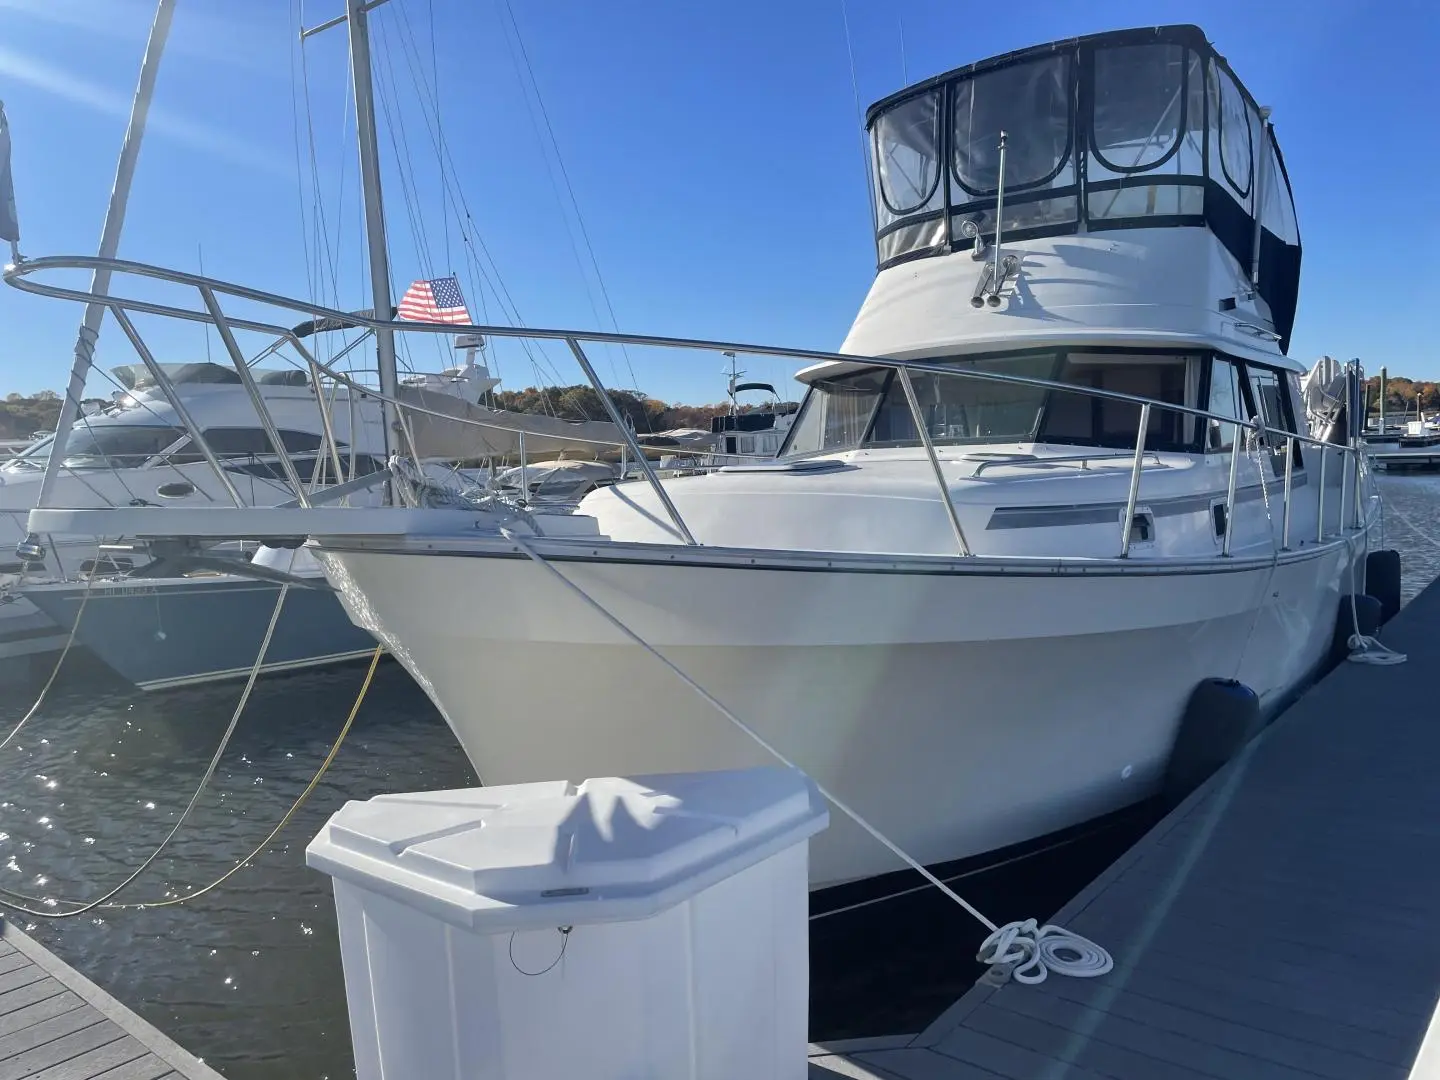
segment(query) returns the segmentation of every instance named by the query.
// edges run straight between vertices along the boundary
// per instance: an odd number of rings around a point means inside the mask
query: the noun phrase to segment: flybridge
[[[1174,227],[1206,228],[1215,235],[1271,311],[1283,351],[1288,345],[1297,302],[1301,247],[1288,177],[1265,108],[1260,107],[1198,27],[1184,25],[1106,33],[1056,42],[999,56],[926,80],[876,103],[868,112],[879,268],[910,260],[968,250],[980,258],[989,244],[1068,234]],[[977,284],[977,300],[1019,269],[995,259],[992,282]]]

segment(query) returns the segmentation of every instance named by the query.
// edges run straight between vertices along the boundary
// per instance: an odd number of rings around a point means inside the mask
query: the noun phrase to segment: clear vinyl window
[[[935,90],[907,101],[885,114],[875,123],[874,146],[878,184],[884,210],[893,216],[907,215],[926,208],[937,191],[940,171],[940,92]]]
[[[1212,63],[1212,112],[1215,117],[1215,127],[1221,170],[1232,191],[1242,203],[1248,202],[1253,184],[1254,158],[1254,141],[1250,110],[1241,91],[1228,71]]]
[[[1187,125],[1187,50],[1183,45],[1162,43],[1103,48],[1095,52],[1093,61],[1092,148],[1099,162],[1112,172],[1127,173],[1155,168],[1176,152]]]
[[[1005,191],[1012,194],[1048,183],[1059,174],[1070,158],[1072,139],[1070,81],[1070,58],[1062,54],[1033,61],[1006,66],[955,83],[952,95],[952,163],[955,179],[970,196],[992,196],[998,188],[1000,132],[1007,132]]]

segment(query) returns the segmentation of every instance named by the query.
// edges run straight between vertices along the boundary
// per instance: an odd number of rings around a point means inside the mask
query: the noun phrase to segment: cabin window
[[[788,453],[805,454],[856,448],[868,428],[889,376],[888,371],[864,371],[828,379],[818,379],[811,385],[791,430]]]
[[[1237,369],[1229,361],[1219,358],[1212,360],[1208,403],[1205,411],[1227,417],[1243,418]],[[1236,428],[1234,424],[1210,418],[1206,423],[1207,433],[1205,443],[1206,452],[1230,452]]]
[[[329,455],[304,454],[291,459],[299,478],[307,482],[318,473],[320,482],[325,485],[336,482],[333,463]],[[226,471],[287,483],[288,479],[281,464],[272,456],[271,460],[226,463]],[[348,479],[371,474],[381,467],[375,459],[368,455],[357,455],[353,475],[347,454],[342,449],[341,464]]]
[[[1194,355],[1075,351],[1068,354],[1057,377],[1058,382],[1179,405],[1193,404],[1200,358]],[[1129,402],[1083,394],[1054,391],[1050,394],[1037,442],[1070,443],[1132,449],[1138,435],[1141,406]],[[1148,449],[1180,451],[1193,450],[1193,423],[1183,413],[1152,406],[1146,432],[1146,445]]]
[[[912,371],[911,380],[928,433],[936,444],[1027,442],[1033,438],[1047,392],[1044,388],[997,381]],[[914,424],[914,416],[898,376],[892,380],[865,445],[870,446],[915,445],[919,440]],[[1055,353],[947,360],[945,365],[960,370],[1047,380],[1053,378],[1056,361]]]
[[[1269,454],[1275,475],[1282,475],[1284,468],[1284,435],[1276,432],[1296,433],[1296,427],[1289,408],[1283,374],[1273,369],[1247,365],[1250,398],[1254,416],[1267,427],[1275,430],[1261,434],[1260,441],[1271,450]],[[1301,460],[1297,453],[1297,464]]]
[[[184,437],[184,429],[167,426],[128,424],[89,425],[82,417],[70,432],[66,444],[63,465],[70,469],[132,468],[141,466]],[[22,454],[6,463],[8,469],[29,468],[42,469],[48,460],[54,439],[53,435],[35,443]]]
[[[211,428],[204,431],[205,440],[217,457],[274,457],[275,453],[265,432],[260,428]],[[317,452],[323,440],[318,435],[290,430],[280,430],[281,443],[288,454]],[[204,461],[204,456],[192,442],[170,457],[173,464],[186,464]]]

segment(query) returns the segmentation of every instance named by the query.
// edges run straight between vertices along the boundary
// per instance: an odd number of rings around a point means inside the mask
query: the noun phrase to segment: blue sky
[[[434,78],[447,150],[469,211],[472,251],[482,240],[518,310],[530,324],[610,327],[610,307],[622,329],[833,348],[842,340],[873,276],[874,260],[841,0],[736,0],[716,5],[657,0],[508,0],[468,0],[394,0],[373,14],[381,113],[394,282],[456,270],[475,313],[501,320],[494,296],[477,281],[420,104]],[[1306,260],[1292,356],[1362,356],[1371,369],[1440,379],[1440,360],[1429,325],[1440,289],[1434,65],[1440,14],[1423,0],[1252,3],[1112,0],[1102,6],[1055,0],[983,7],[936,0],[846,0],[861,105],[925,76],[1008,49],[1065,36],[1136,25],[1197,21],[1273,115],[1295,189]],[[337,274],[317,273],[311,170],[292,0],[179,0],[121,247],[123,257],[205,270],[214,276],[296,295],[366,306],[343,27],[304,45],[318,176]],[[16,190],[26,254],[94,253],[153,6],[150,0],[0,0],[0,94],[11,117]],[[63,387],[81,308],[0,288],[0,393]],[[601,377],[670,400],[713,401],[724,393],[718,360],[631,352],[597,355]],[[609,298],[600,292],[528,83],[516,28],[558,143]],[[207,340],[200,329],[153,321],[144,331],[165,360],[204,358]],[[511,389],[535,382],[531,361],[509,344],[496,349],[493,365]],[[106,325],[97,358],[105,366],[133,360],[116,328]],[[302,20],[310,26],[340,12],[343,0],[305,0]],[[752,361],[751,376],[788,379],[790,365]],[[572,364],[551,350],[563,381],[579,381]],[[424,248],[413,238],[412,214],[423,223]]]

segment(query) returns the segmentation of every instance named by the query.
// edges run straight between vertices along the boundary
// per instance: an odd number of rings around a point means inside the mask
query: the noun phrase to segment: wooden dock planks
[[[1042,985],[975,986],[919,1036],[812,1049],[811,1078],[874,1077],[883,1080],[1039,1080],[1402,1080],[1411,1074],[1440,992],[1440,778],[1440,692],[1432,674],[1440,669],[1440,586],[1432,585],[1402,610],[1381,634],[1388,646],[1409,654],[1409,662],[1392,668],[1343,663],[1069,904],[1053,921],[1095,940],[1113,953],[1116,970],[1093,981],[1052,976]]]
[[[0,1080],[223,1080],[219,1075],[6,921],[0,941]]]

